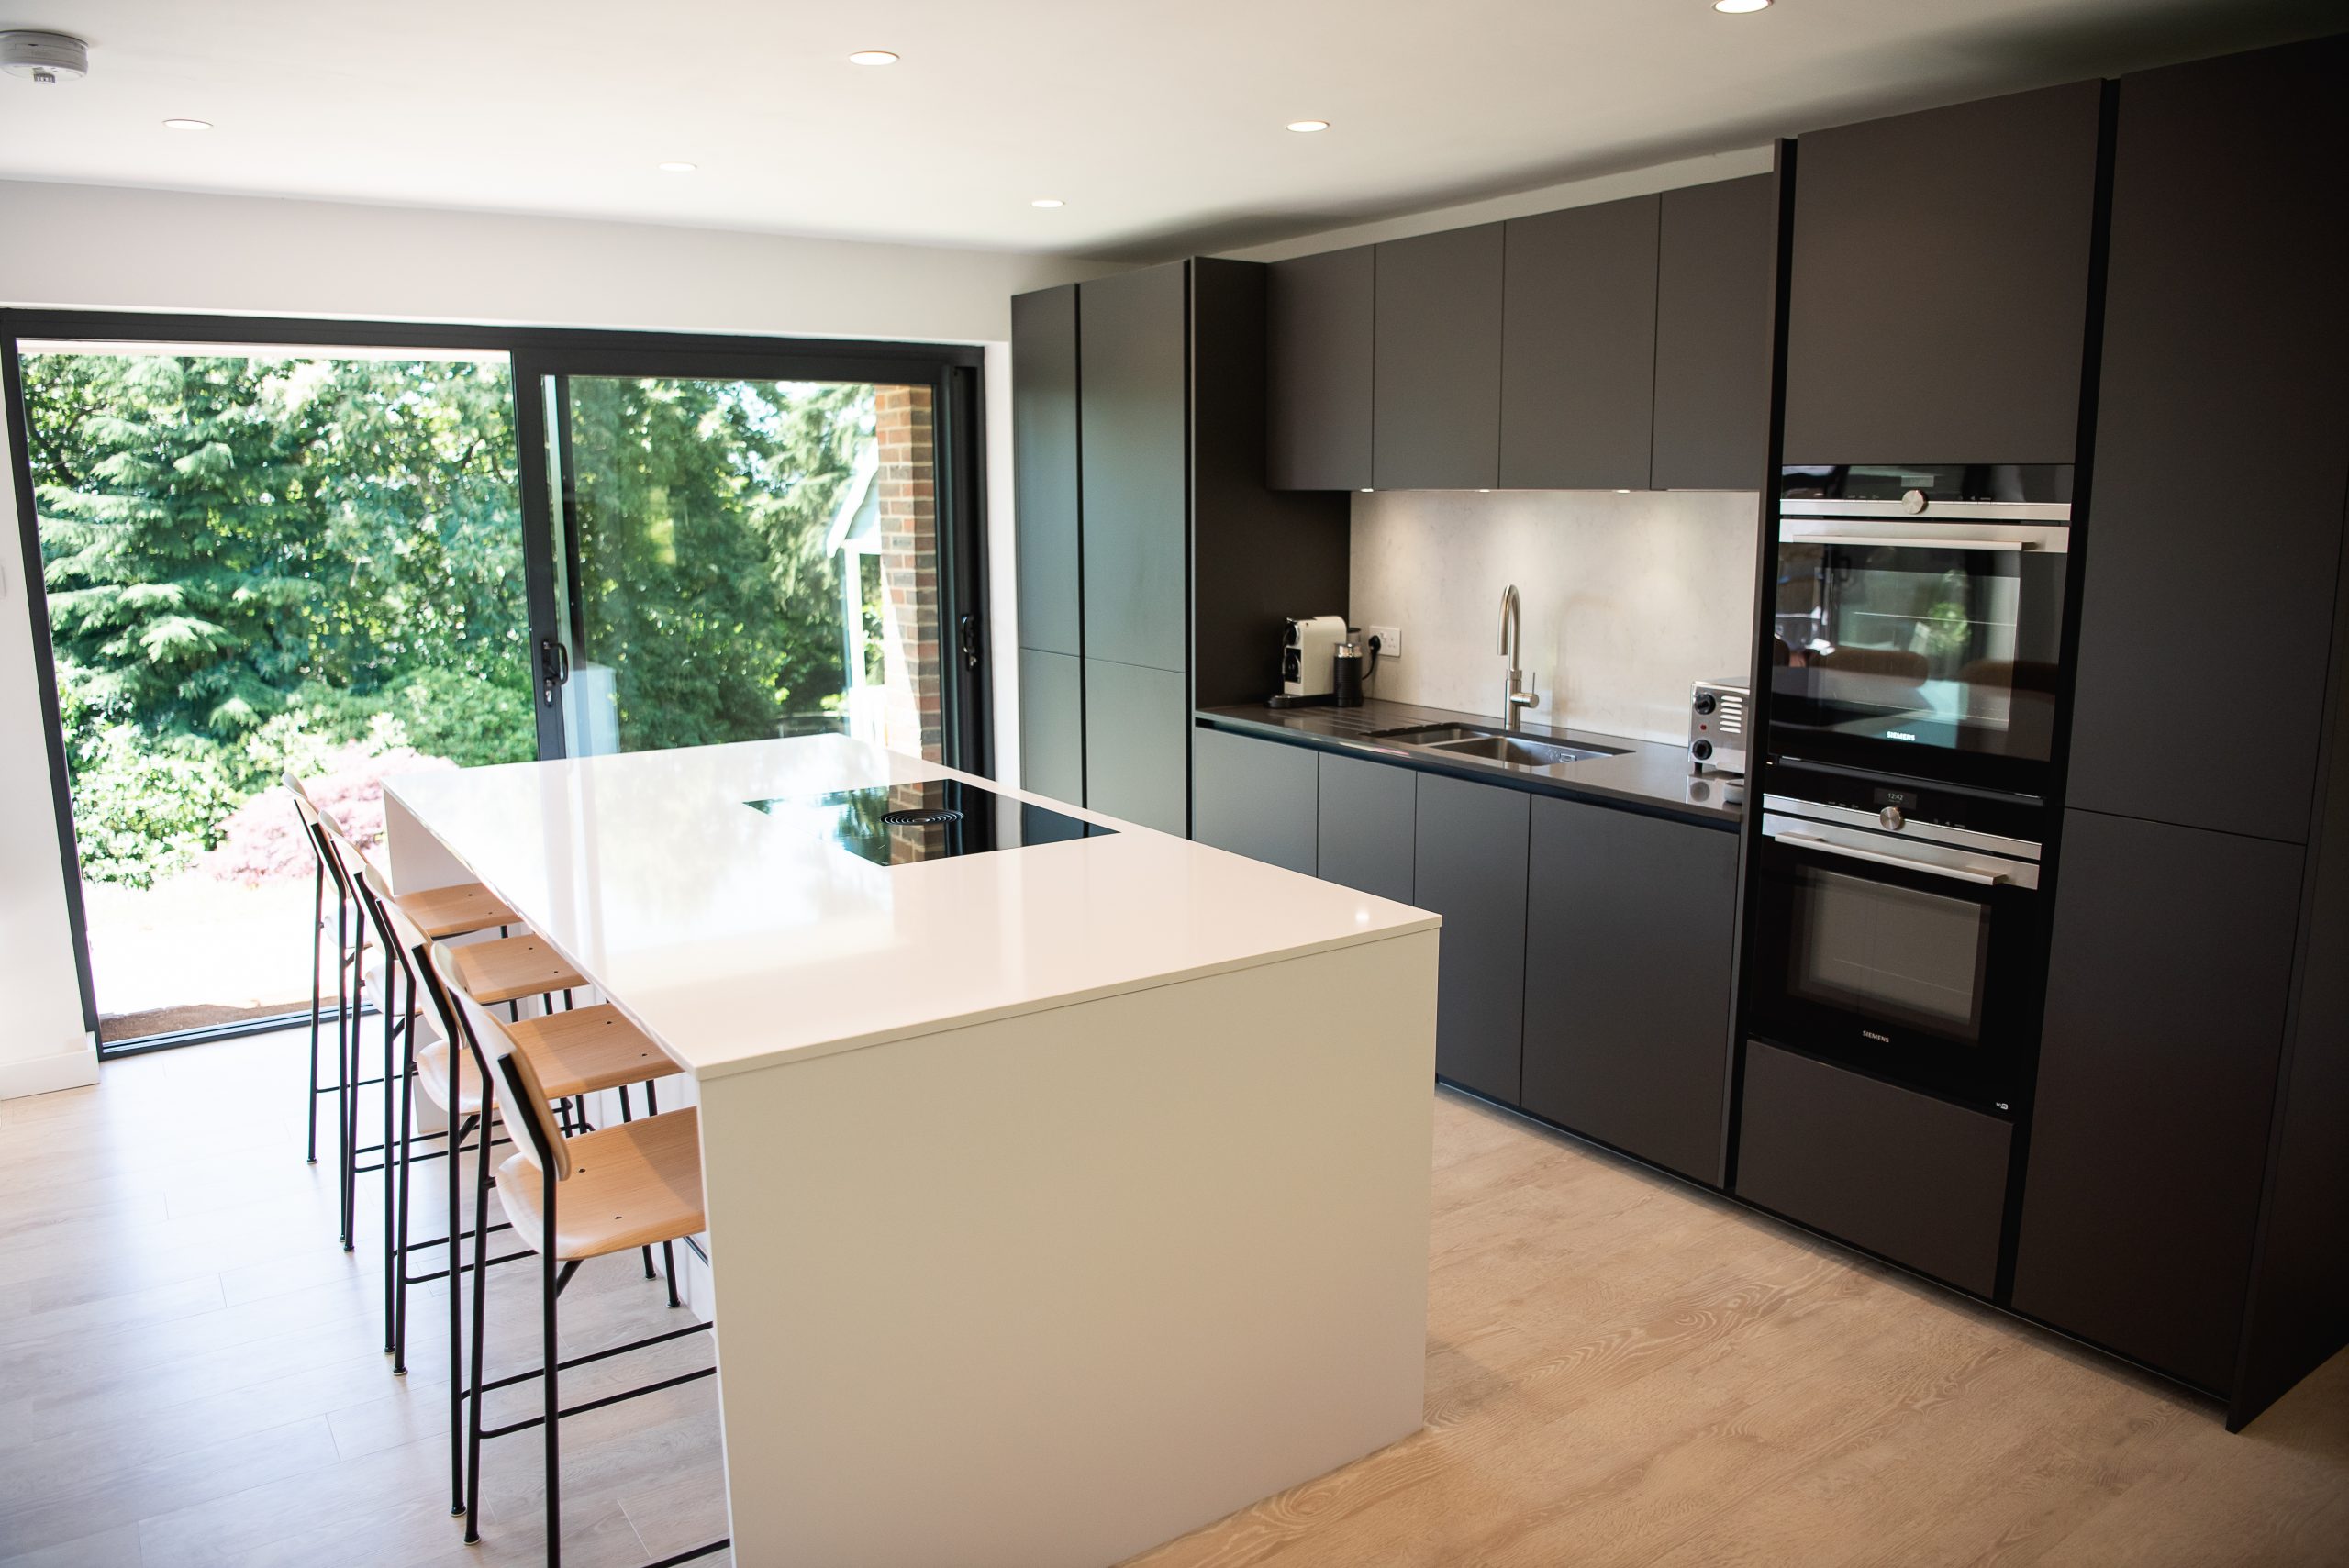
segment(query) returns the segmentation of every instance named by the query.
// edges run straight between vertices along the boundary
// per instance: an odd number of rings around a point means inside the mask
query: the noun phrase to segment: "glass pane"
[[[1862,738],[2045,761],[2050,752],[2058,654],[2053,641],[2061,625],[2063,558],[2021,551],[1788,541],[1782,545],[1775,626],[1777,645],[1773,723]]]
[[[109,1041],[307,1008],[313,858],[279,776],[297,772],[364,849],[381,833],[381,777],[418,769],[529,760],[536,755],[509,365],[504,357],[251,347],[162,350],[54,343],[25,345],[25,395],[44,578],[102,1037]]]
[[[567,749],[576,756],[840,731],[938,761],[942,755],[936,516],[930,388],[845,383],[573,376],[550,378],[572,668],[564,693]]]
[[[1807,868],[1798,875],[1792,917],[1795,929],[1788,988],[1798,996],[1887,1019],[1908,1021],[1971,1041],[1977,1038],[1988,918],[1987,909],[1976,903],[1843,873]]]

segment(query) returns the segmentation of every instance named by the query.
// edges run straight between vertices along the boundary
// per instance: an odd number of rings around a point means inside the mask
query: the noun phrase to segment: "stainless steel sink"
[[[1488,735],[1442,742],[1428,747],[1444,753],[1527,766],[1539,766],[1580,762],[1623,753],[1614,751],[1578,747],[1507,735]]]
[[[1578,746],[1469,726],[1443,724],[1376,732],[1375,738],[1457,757],[1519,766],[1540,767],[1624,754],[1621,749]]]

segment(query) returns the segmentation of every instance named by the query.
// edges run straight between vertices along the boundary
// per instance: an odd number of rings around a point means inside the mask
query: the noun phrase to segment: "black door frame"
[[[509,357],[525,549],[525,595],[534,645],[553,628],[552,530],[545,479],[540,373],[607,373],[713,378],[863,381],[931,387],[941,587],[940,653],[953,675],[943,689],[944,745],[950,766],[993,776],[985,610],[988,601],[981,346],[914,342],[233,315],[0,308],[0,384],[17,508],[26,613],[31,628],[61,865],[84,1025],[95,1040],[99,1025],[47,607],[23,395],[20,346],[24,340],[185,345],[191,349],[343,348],[502,352]],[[285,1028],[291,1014],[98,1045],[102,1058]],[[542,756],[561,755],[559,704],[551,751],[547,713],[533,691]]]

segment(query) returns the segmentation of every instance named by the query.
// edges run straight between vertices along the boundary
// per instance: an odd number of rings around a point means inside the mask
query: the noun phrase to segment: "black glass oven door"
[[[2010,1111],[2031,1053],[2032,926],[2038,896],[2029,888],[1975,881],[1835,852],[1831,848],[1766,838],[1762,841],[1751,1020],[1756,1031],[1777,1044],[1852,1065],[1877,1076],[1992,1111]]]
[[[2032,796],[2043,796],[2054,733],[2065,558],[2063,553],[1984,544],[1787,537],[1778,546],[1767,725],[1772,756]]]

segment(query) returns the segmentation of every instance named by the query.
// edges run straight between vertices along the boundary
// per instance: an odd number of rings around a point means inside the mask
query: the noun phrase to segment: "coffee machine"
[[[1348,627],[1343,616],[1326,615],[1286,620],[1281,661],[1282,684],[1278,700],[1286,704],[1328,701],[1333,690],[1334,661],[1338,647],[1348,639]]]

